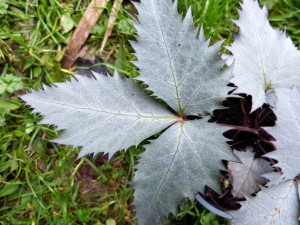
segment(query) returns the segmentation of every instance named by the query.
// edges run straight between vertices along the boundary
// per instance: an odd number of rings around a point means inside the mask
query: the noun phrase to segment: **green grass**
[[[1,153],[0,164],[0,224],[105,224],[107,220],[112,219],[121,225],[130,224],[136,224],[132,202],[132,190],[128,184],[132,178],[136,156],[143,150],[132,148],[125,152],[121,152],[114,156],[110,163],[106,161],[104,156],[77,159],[78,149],[58,145],[48,142],[59,134],[51,127],[38,124],[41,117],[31,114],[31,110],[24,106],[18,96],[32,88],[36,89],[41,87],[42,83],[50,84],[54,82],[67,80],[74,71],[62,70],[60,63],[64,48],[88,4],[88,1],[76,0],[67,1],[61,0],[10,0],[0,2],[0,149]],[[204,26],[206,36],[211,38],[212,42],[227,38],[224,44],[228,44],[233,40],[231,31],[238,31],[229,20],[237,17],[238,0],[179,0],[179,11],[184,14],[191,4],[195,23]],[[129,4],[124,4],[118,17],[117,23],[105,49],[107,54],[104,60],[110,71],[116,69],[126,75],[137,76],[136,68],[129,62],[134,59],[132,49],[127,40],[134,39],[134,31],[130,22],[134,11]],[[270,0],[266,2],[270,11],[270,19],[273,26],[286,29],[296,45],[300,47],[300,2],[289,0]],[[172,219],[172,224],[227,224],[224,220],[218,218],[195,203],[186,202],[181,206],[178,215],[179,223]],[[98,53],[105,31],[108,18],[108,14],[104,13],[93,30],[87,42],[89,54],[94,55]],[[65,25],[60,22],[62,17],[72,18],[71,30],[67,33]],[[112,8],[111,2],[107,8],[108,13]]]

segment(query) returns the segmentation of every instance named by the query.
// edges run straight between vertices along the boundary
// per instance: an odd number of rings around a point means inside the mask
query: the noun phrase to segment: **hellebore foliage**
[[[300,83],[300,53],[284,32],[272,28],[267,19],[267,11],[265,7],[261,9],[257,1],[246,0],[241,4],[240,17],[235,23],[240,29],[232,45],[228,48],[233,54],[226,56],[233,64],[226,67],[219,52],[222,41],[211,46],[204,36],[203,29],[198,30],[194,26],[190,9],[184,19],[177,13],[177,4],[169,0],[143,0],[135,5],[138,11],[138,22],[134,24],[138,35],[137,42],[131,42],[138,60],[133,63],[139,68],[139,76],[134,79],[124,78],[116,72],[113,77],[95,73],[93,78],[76,75],[69,81],[50,87],[44,86],[43,90],[33,91],[21,97],[35,112],[45,116],[41,123],[55,125],[58,130],[66,130],[54,142],[77,147],[82,146],[80,157],[101,152],[108,153],[110,157],[120,150],[139,145],[144,140],[160,132],[160,136],[144,146],[146,150],[140,155],[132,184],[135,189],[134,202],[138,223],[142,225],[162,224],[170,213],[176,215],[178,206],[186,197],[193,202],[198,192],[205,196],[207,187],[221,195],[223,190],[220,184],[221,171],[229,170],[229,176],[232,187],[229,194],[236,200],[240,200],[241,208],[230,213],[234,216],[232,224],[298,224],[297,219],[299,204],[297,182],[293,181],[300,171],[299,164],[300,137],[299,103],[300,89],[296,88]],[[275,150],[263,155],[264,159],[257,156],[255,150],[249,148],[233,152],[227,143],[223,133],[229,130],[230,126],[224,126],[217,123],[209,122],[214,110],[223,108],[222,103],[229,96],[241,98],[241,96],[229,95],[232,88],[226,85],[231,82],[237,86],[233,93],[243,93],[252,96],[252,112],[263,107],[263,103],[269,103],[274,107],[277,118],[277,126],[265,128],[274,138]],[[147,85],[146,90],[141,89],[141,83]],[[264,131],[260,127],[257,132]],[[256,197],[250,196],[258,192]],[[149,96],[148,89],[153,95]]]

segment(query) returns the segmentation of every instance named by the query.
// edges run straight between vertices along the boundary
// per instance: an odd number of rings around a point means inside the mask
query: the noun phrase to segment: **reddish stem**
[[[259,119],[258,124],[260,125],[271,113],[271,111],[269,111]]]
[[[221,126],[225,126],[230,127],[239,131],[244,131],[256,134],[259,134],[260,129],[255,128],[251,128],[242,126],[230,125],[228,124],[216,123]]]
[[[247,126],[249,123],[249,119],[248,114],[245,108],[244,103],[244,99],[240,99],[241,109],[243,113],[244,119],[244,124],[242,125]]]

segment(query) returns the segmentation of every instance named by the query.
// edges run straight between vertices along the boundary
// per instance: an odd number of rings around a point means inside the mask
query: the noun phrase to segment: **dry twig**
[[[112,11],[111,12],[108,23],[108,26],[106,32],[104,36],[104,38],[101,44],[100,53],[101,56],[102,54],[102,53],[106,44],[106,43],[112,32],[113,28],[114,25],[118,14],[120,10],[120,8],[122,4],[123,0],[115,0]]]
[[[78,25],[72,36],[70,41],[67,47],[66,48],[64,55],[61,61],[61,63],[62,67],[66,69],[70,69],[76,60],[78,56],[78,54],[81,48],[84,44],[88,37],[91,31],[99,18],[107,4],[108,0],[92,0],[85,12]]]

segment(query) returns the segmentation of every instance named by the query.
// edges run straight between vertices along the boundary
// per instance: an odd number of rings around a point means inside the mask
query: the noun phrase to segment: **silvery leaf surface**
[[[226,138],[222,135],[228,128],[212,123],[208,123],[207,118],[199,120],[187,121],[174,124],[169,128],[157,139],[152,141],[151,144],[145,146],[146,150],[140,156],[139,164],[136,167],[136,171],[133,183],[135,189],[134,198],[134,203],[136,207],[136,212],[139,225],[152,225],[159,224],[171,213],[176,214],[178,206],[184,198],[188,198],[193,201],[196,195],[199,191],[204,192],[205,184],[216,191],[220,192],[220,183],[219,185],[220,170],[226,170],[221,160],[238,160],[233,155],[231,150],[226,143]]]
[[[227,66],[231,66],[234,62],[234,57],[232,55],[223,53],[221,56],[222,60],[224,60],[225,61]]]
[[[263,174],[262,176],[268,180],[268,183],[264,186],[269,187],[270,187],[278,185],[284,181],[282,177],[282,173],[278,172],[270,172],[272,173]]]
[[[44,90],[40,90],[21,96],[24,101],[33,108],[33,113],[39,113],[45,117],[40,123],[55,125],[60,130],[65,130],[62,135],[52,141],[60,144],[71,145],[75,147],[82,146],[80,156],[88,154],[102,152],[109,153],[110,158],[117,150],[127,149],[129,146],[137,145],[142,141],[147,138],[168,127],[176,121],[176,117],[166,109],[150,97],[132,80],[125,78],[121,78],[117,73],[112,77],[94,73],[95,79],[77,75],[76,79],[62,83],[56,83],[57,87],[54,86],[50,87],[44,86]]]
[[[289,181],[270,188],[266,188],[262,187],[260,192],[254,197],[246,197],[246,201],[240,202],[241,206],[239,210],[229,212],[235,217],[231,224],[238,225],[293,225],[299,225],[298,219],[299,213],[299,206],[298,189],[297,184],[293,181]]]
[[[137,42],[132,42],[138,60],[134,62],[139,69],[140,74],[137,79],[145,82],[154,93],[154,95],[162,99],[177,112],[187,115],[208,114],[213,110],[219,107],[231,88],[227,87],[231,74],[231,69],[223,69],[224,63],[219,53],[221,42],[209,47],[209,41],[206,41],[202,29],[198,38],[197,31],[194,27],[191,10],[188,11],[184,20],[182,22],[182,16],[177,13],[177,4],[169,0],[142,0],[141,3],[134,3],[139,12],[138,15],[139,23],[134,24],[138,34]]]
[[[233,196],[239,198],[243,198],[245,194],[250,195],[254,193],[260,189],[260,185],[266,184],[266,179],[260,175],[262,175],[273,171],[273,169],[269,162],[262,158],[255,159],[253,149],[248,148],[245,152],[241,151],[234,150],[234,154],[240,159],[241,163],[235,162],[228,162],[229,177],[233,187],[232,192]]]
[[[279,162],[273,166],[282,168],[282,174],[281,178],[285,180],[294,179],[300,172],[300,105],[300,88],[286,89],[288,88],[276,88],[274,91],[274,96],[276,99],[274,107],[274,111],[276,115],[277,119],[275,127],[269,127],[263,128],[277,140],[272,143],[276,146],[276,150],[268,153],[264,156],[274,159]]]
[[[283,87],[291,88],[293,85],[300,86],[300,52],[294,45],[289,37],[286,37],[286,33],[272,28],[267,18],[268,15],[266,7],[261,8],[256,0],[244,0],[241,6],[243,10],[239,10],[239,19],[233,22],[239,27],[239,32],[232,45],[228,48],[234,56],[233,77],[231,81],[238,87],[234,93],[245,93],[252,96],[252,112],[267,102],[266,95],[266,91],[272,88]]]

